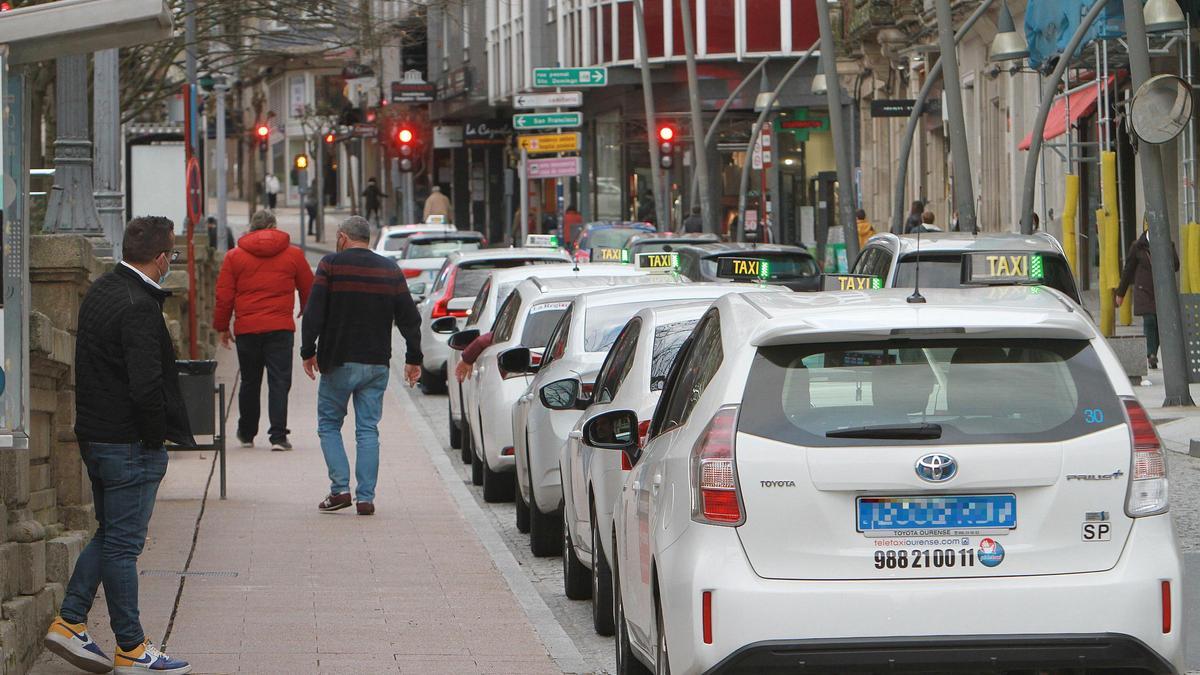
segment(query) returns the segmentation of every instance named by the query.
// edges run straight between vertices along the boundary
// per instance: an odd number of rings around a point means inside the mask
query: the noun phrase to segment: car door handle
[[[578,430],[573,430],[568,433],[568,438],[573,439],[580,440],[583,436],[582,431]]]
[[[656,474],[653,478],[652,482],[651,489],[653,493],[657,493],[661,486],[663,477],[662,478],[662,474]]]

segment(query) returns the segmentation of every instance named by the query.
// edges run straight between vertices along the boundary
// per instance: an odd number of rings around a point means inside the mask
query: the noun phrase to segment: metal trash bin
[[[176,364],[179,375],[179,384],[193,435],[207,436],[216,434],[215,371],[217,367],[217,360],[177,360]]]

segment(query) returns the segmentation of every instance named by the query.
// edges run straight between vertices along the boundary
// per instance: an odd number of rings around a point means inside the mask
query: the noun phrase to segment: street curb
[[[424,417],[419,406],[403,383],[403,368],[393,365],[389,388],[396,394],[406,400],[414,414],[410,418],[414,431],[463,517],[468,522],[508,585],[554,662],[565,673],[587,673],[591,671],[581,653],[556,619],[552,611],[526,576],[505,542],[453,467],[439,439]]]

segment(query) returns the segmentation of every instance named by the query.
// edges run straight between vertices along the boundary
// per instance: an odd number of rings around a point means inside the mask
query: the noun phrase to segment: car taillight
[[[643,448],[647,440],[647,436],[651,421],[646,420],[639,423],[638,428],[638,449]],[[621,467],[623,471],[630,471],[633,467],[628,454],[623,452],[621,455]]]
[[[691,455],[692,479],[695,486],[692,519],[697,522],[716,525],[735,526],[744,523],[736,474],[734,439],[738,406],[725,406],[716,412],[693,447]]]
[[[536,352],[530,352],[530,364],[534,366],[540,365],[543,358],[542,353]]]
[[[594,382],[592,383],[581,383],[580,394],[580,398],[590,400],[592,396],[594,389]]]
[[[458,267],[452,267],[446,280],[444,295],[436,301],[431,310],[431,320],[450,316],[461,318],[468,316],[468,310],[451,310],[447,307],[450,301],[454,296],[454,289]]]
[[[419,277],[421,273],[421,269],[407,268],[401,268],[403,275],[406,279],[410,279]]]
[[[1166,459],[1153,424],[1144,408],[1134,398],[1124,398],[1123,402],[1132,442],[1132,458],[1126,507],[1126,514],[1131,517],[1137,517],[1161,514],[1168,510],[1168,488]]]

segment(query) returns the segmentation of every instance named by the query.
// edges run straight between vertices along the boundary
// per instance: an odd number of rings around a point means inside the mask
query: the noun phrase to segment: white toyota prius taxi
[[[1181,558],[1168,508],[1166,461],[1155,429],[1137,400],[1114,353],[1074,301],[1044,286],[926,290],[924,302],[910,302],[910,289],[804,294],[755,293],[724,296],[704,315],[674,361],[641,452],[635,411],[612,409],[584,421],[583,440],[596,449],[627,452],[633,464],[614,510],[613,539],[618,671],[623,672],[735,672],[954,671],[1175,672],[1183,669]]]

